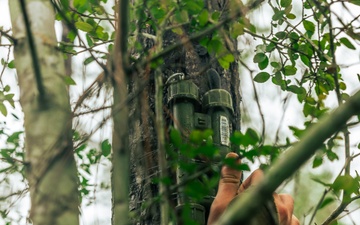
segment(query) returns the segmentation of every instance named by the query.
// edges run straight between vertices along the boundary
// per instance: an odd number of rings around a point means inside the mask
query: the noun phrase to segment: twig
[[[330,189],[326,189],[325,191],[324,189],[324,192],[315,208],[315,209],[308,224],[311,225],[313,220],[314,219],[317,212],[320,208],[321,204],[322,204],[325,197],[328,193],[329,193]]]
[[[13,37],[8,34],[9,30],[7,31],[3,31],[5,30],[0,29],[0,35],[1,33],[0,37],[3,36],[10,40],[13,44],[16,44],[17,40]]]
[[[262,145],[264,143],[265,135],[265,121],[263,112],[259,101],[259,97],[257,91],[253,78],[253,75],[252,75],[254,71],[249,68],[241,59],[240,62],[249,72],[252,83],[253,88],[254,92],[254,97],[258,108],[262,123],[262,136],[260,145]]]

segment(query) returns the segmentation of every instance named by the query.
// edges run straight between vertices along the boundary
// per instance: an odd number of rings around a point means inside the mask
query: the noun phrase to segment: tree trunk
[[[151,208],[147,207],[141,208],[141,205],[151,198],[158,195],[158,187],[152,181],[152,179],[159,176],[157,157],[157,148],[155,129],[155,109],[154,98],[155,88],[153,74],[145,71],[139,71],[146,75],[139,78],[143,80],[149,79],[149,83],[142,93],[138,104],[134,103],[131,111],[135,111],[132,115],[138,118],[132,127],[131,136],[132,143],[131,148],[132,153],[131,158],[130,207],[135,214],[141,216],[135,218],[134,223],[141,225],[160,224],[160,217],[159,206],[155,204]],[[206,71],[211,68],[215,69],[220,75],[221,83],[221,88],[226,90],[231,94],[234,112],[231,130],[240,130],[240,101],[241,101],[239,89],[240,85],[238,70],[238,62],[231,63],[230,67],[227,71],[221,67],[216,58],[207,52],[206,48],[202,47],[196,40],[190,43],[165,56],[162,66],[163,79],[165,83],[169,76],[180,72],[185,74],[185,79],[189,79],[195,83],[199,88],[199,93],[201,97],[209,89]],[[179,41],[181,37],[171,31],[167,31],[163,38],[163,48],[170,46]],[[229,51],[236,54],[236,41],[232,40],[227,46]],[[164,111],[167,122],[166,126],[168,127],[172,124],[170,112],[169,108]],[[224,10],[212,1],[208,1],[207,9]],[[151,39],[139,40],[149,49],[153,47]],[[165,89],[163,104],[167,105],[167,93]],[[150,29],[142,32],[152,33]],[[176,207],[176,202],[173,202],[172,208]],[[172,174],[172,178],[175,179],[175,174]],[[136,109],[141,113],[135,113]],[[136,129],[140,124],[140,129]],[[133,81],[135,84],[140,82]]]
[[[73,153],[72,138],[72,119],[67,86],[64,79],[65,73],[64,60],[62,54],[56,50],[57,44],[54,27],[54,11],[49,1],[34,0],[32,1],[9,1],[13,31],[13,35],[16,40],[14,50],[18,79],[21,92],[20,101],[25,117],[25,145],[27,165],[26,173],[30,188],[31,202],[30,218],[33,224],[40,225],[79,225],[79,203],[77,171]],[[23,2],[23,8],[18,2]]]

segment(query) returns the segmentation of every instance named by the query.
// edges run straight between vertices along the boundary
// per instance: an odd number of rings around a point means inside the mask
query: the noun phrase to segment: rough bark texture
[[[18,79],[21,92],[20,101],[25,117],[25,145],[27,165],[27,178],[29,182],[31,199],[30,220],[37,225],[66,225],[79,224],[79,203],[77,171],[73,154],[71,113],[68,92],[64,79],[65,72],[63,56],[56,49],[57,44],[54,27],[54,13],[49,1],[32,0],[34,1],[25,1],[27,11],[38,58],[36,62],[40,67],[44,96],[39,96],[39,88],[36,84],[33,62],[34,58],[29,47],[28,40],[29,36],[25,28],[23,13],[17,1],[9,1],[13,30],[13,35],[16,40],[14,50]]]
[[[152,183],[151,179],[158,177],[157,151],[155,130],[154,123],[154,83],[153,76],[150,72],[144,71],[139,71],[139,74],[145,74],[141,79],[149,78],[149,84],[144,90],[138,102],[133,103],[130,115],[134,116],[134,124],[130,126],[131,132],[131,162],[130,201],[130,209],[137,215],[141,215],[134,218],[134,224],[148,225],[152,224],[160,224],[159,215],[159,206],[155,204],[151,207],[141,207],[144,202],[150,199],[158,194],[158,188],[156,184]],[[240,102],[241,100],[239,90],[240,85],[237,62],[232,63],[229,70],[225,70],[220,66],[215,58],[208,53],[206,49],[196,42],[193,42],[175,51],[172,52],[164,58],[162,73],[164,74],[163,80],[166,82],[167,78],[175,73],[181,72],[185,74],[185,79],[191,79],[199,88],[200,96],[209,90],[208,83],[205,73],[207,69],[213,68],[221,75],[221,87],[231,93],[234,109],[234,119],[232,125],[232,130],[240,130]],[[170,46],[177,42],[181,38],[176,34],[169,31],[163,36],[163,48]],[[219,5],[216,1],[207,1],[207,8],[215,10],[221,10],[226,4]],[[165,107],[164,112],[167,119],[167,126],[170,126],[171,120],[170,109]],[[153,45],[152,41],[148,40],[141,40],[149,50]],[[236,47],[236,41],[235,40],[228,46],[232,53]],[[167,94],[165,89],[164,104],[167,104]],[[139,82],[134,81],[134,86]],[[173,206],[177,206],[175,200]],[[146,32],[152,33],[148,29]],[[176,197],[175,194],[170,197]],[[136,128],[140,126],[140,129]]]

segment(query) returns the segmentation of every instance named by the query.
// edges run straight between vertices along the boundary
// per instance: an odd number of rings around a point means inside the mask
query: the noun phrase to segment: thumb
[[[232,198],[237,194],[238,187],[239,189],[240,180],[242,173],[241,171],[237,170],[226,165],[222,167],[221,172],[221,177],[219,183],[218,190],[216,198],[218,197],[224,200],[224,196],[226,198],[231,198],[230,200],[231,202]],[[231,152],[226,155],[226,158],[235,158],[233,159],[239,158],[237,154],[233,152]],[[240,159],[238,159],[236,163],[240,164]]]
[[[242,172],[225,165],[221,170],[221,177],[219,182],[218,191],[216,196],[212,204],[209,217],[208,224],[209,225],[216,221],[221,215],[228,205],[237,194],[237,191],[239,187]],[[239,156],[235,153],[231,152],[226,155],[226,158],[232,158],[236,159]],[[240,159],[238,159],[237,163],[240,163]]]

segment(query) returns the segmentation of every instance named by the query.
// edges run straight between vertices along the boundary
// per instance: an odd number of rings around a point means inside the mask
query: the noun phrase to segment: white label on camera
[[[228,146],[230,145],[230,141],[229,139],[230,137],[229,122],[226,116],[220,116],[220,141],[222,145]]]

